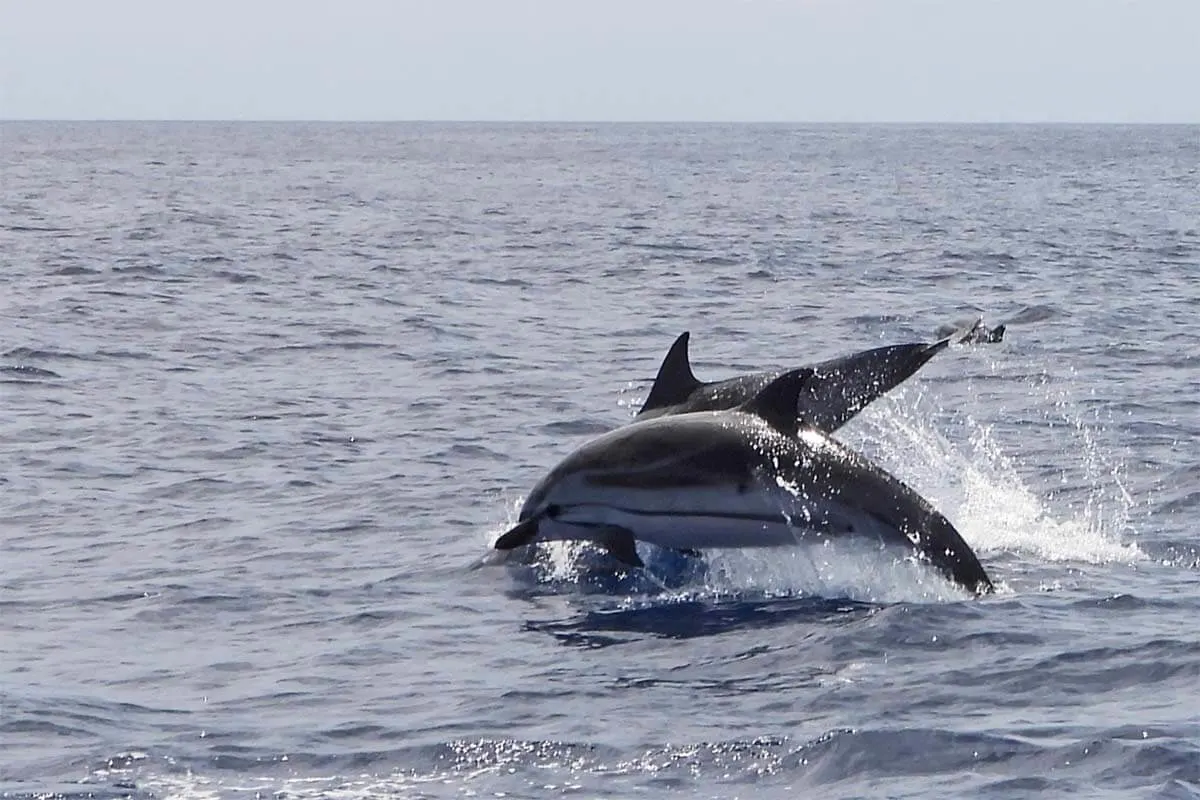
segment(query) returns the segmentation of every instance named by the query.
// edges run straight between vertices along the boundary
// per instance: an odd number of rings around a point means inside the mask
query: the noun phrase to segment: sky
[[[894,122],[1200,122],[1200,0],[564,0],[153,0],[0,0],[0,119],[468,120]]]

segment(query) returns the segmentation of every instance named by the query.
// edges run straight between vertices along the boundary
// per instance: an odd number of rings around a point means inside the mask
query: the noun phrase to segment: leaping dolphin
[[[811,375],[799,395],[798,408],[806,423],[823,432],[832,433],[872,402],[907,379],[956,338],[949,336],[933,343],[913,343],[879,347],[810,365]],[[783,371],[753,373],[719,381],[703,382],[694,376],[688,353],[690,332],[684,332],[673,343],[662,363],[644,405],[635,417],[640,420],[687,412],[728,410],[744,403],[781,375]]]
[[[520,513],[519,522],[495,541],[494,548],[503,552],[539,541],[584,540],[598,544],[628,566],[643,566],[634,546],[637,540],[676,550],[788,546],[810,537],[862,537],[912,550],[956,583],[979,594],[991,591],[993,585],[973,552],[948,520],[907,485],[798,417],[798,402],[816,373],[805,367],[782,374],[732,410],[680,414],[636,421],[582,445],[554,468],[533,488]]]

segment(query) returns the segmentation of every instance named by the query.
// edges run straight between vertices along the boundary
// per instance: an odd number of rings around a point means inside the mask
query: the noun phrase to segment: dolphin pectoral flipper
[[[511,550],[532,543],[538,532],[538,517],[533,517],[522,521],[499,537],[492,547],[497,550]]]
[[[604,526],[598,530],[593,540],[617,560],[628,566],[640,568],[646,566],[637,552],[635,538],[631,530],[617,526]]]

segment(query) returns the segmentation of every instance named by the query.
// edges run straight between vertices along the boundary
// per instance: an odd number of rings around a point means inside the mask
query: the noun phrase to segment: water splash
[[[881,604],[901,602],[944,602],[972,598],[973,594],[949,581],[913,555],[860,540],[825,539],[791,548],[779,548],[768,550],[712,551],[708,554],[709,566],[703,589],[710,596],[743,598],[747,596],[844,598],[858,602]]]
[[[1135,543],[1121,541],[1121,534],[1128,530],[1133,501],[1122,482],[1122,469],[1103,449],[1094,430],[1061,388],[1048,403],[1039,404],[1046,424],[1038,428],[1039,450],[1055,453],[1060,461],[1051,470],[1023,460],[999,443],[995,424],[981,422],[973,414],[951,415],[946,435],[935,421],[948,417],[941,403],[922,388],[899,390],[879,401],[850,423],[839,435],[914,488],[948,516],[975,550],[983,553],[1008,552],[1035,556],[1046,561],[1119,562],[1131,563],[1146,558]],[[1058,483],[1083,499],[1055,501],[1068,492],[1053,490],[1040,494],[1030,487],[1024,475],[1038,469],[1054,472]]]

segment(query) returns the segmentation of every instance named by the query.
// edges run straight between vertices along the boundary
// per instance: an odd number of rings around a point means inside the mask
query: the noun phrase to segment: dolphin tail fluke
[[[630,530],[616,526],[604,528],[601,534],[596,537],[595,541],[613,557],[618,561],[630,567],[640,568],[645,566],[637,552],[635,538]]]
[[[532,543],[538,532],[538,519],[534,517],[520,522],[515,526],[500,536],[493,545],[493,549],[505,551],[514,549]]]

